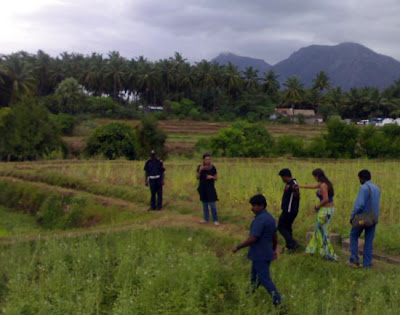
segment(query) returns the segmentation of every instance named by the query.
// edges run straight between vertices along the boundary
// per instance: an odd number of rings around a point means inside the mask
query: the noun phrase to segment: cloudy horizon
[[[173,56],[175,51],[182,53],[184,57],[191,61],[214,58],[221,52],[230,52],[240,55],[263,59],[270,64],[274,64],[286,58],[292,53],[305,46],[312,45],[335,45],[344,42],[352,42],[359,43],[377,52],[400,60],[400,4],[395,0],[383,0],[379,2],[370,0],[339,0],[334,3],[327,3],[317,0],[305,0],[300,3],[294,0],[286,0],[267,4],[261,0],[246,2],[235,0],[219,0],[218,2],[209,0],[171,0],[167,1],[153,0],[116,0],[112,1],[96,0],[16,0],[3,4],[0,14],[0,53],[9,53],[23,50],[33,53],[41,49],[54,56],[64,51],[88,54],[96,52],[105,54],[113,50],[119,51],[125,57],[132,58],[142,55],[151,60],[156,60]]]

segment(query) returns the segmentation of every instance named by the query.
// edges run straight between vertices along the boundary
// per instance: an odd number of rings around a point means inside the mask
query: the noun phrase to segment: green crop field
[[[252,215],[247,199],[261,191],[267,198],[269,211],[278,219],[283,184],[277,174],[280,168],[290,167],[300,184],[312,183],[311,171],[317,167],[322,167],[335,185],[337,211],[333,217],[332,231],[348,238],[350,228],[348,221],[359,186],[357,172],[366,167],[372,172],[373,180],[382,188],[381,219],[377,232],[375,247],[377,252],[400,256],[400,214],[397,209],[400,201],[400,168],[398,162],[358,160],[238,159],[219,159],[214,161],[219,173],[217,188],[220,200],[217,204],[222,225],[218,227],[200,225],[201,209],[196,189],[195,170],[199,160],[174,158],[166,161],[165,210],[161,212],[147,212],[149,193],[144,184],[143,161],[62,161],[7,163],[0,164],[0,313],[9,314],[272,314],[283,312],[271,306],[271,299],[262,287],[252,296],[246,296],[250,267],[245,250],[233,256],[230,249],[247,235]],[[375,260],[373,270],[355,270],[343,265],[349,254],[335,246],[340,258],[340,263],[327,262],[301,253],[293,255],[282,254],[272,266],[272,276],[283,297],[286,314],[400,314],[399,290],[400,286],[399,267]],[[315,197],[314,192],[303,190],[300,214],[295,223],[295,237],[305,246],[305,232],[313,230]]]
[[[166,148],[169,153],[177,154],[188,153],[193,153],[195,149],[195,145],[199,140],[208,138],[216,134],[223,128],[229,127],[231,123],[202,121],[180,120],[160,120],[158,123],[160,128],[165,131],[168,137],[166,143]],[[95,119],[96,120],[86,121],[74,128],[73,136],[63,137],[63,140],[74,150],[80,151],[85,147],[86,139],[93,129],[111,122],[122,122],[134,127],[139,124],[139,120],[129,120]],[[301,138],[307,141],[316,136],[321,135],[326,128],[324,124],[318,125],[275,124],[270,123],[265,125],[266,128],[275,138],[283,135],[288,135]]]

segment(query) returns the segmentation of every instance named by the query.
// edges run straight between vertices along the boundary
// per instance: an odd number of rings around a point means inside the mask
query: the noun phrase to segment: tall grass
[[[373,180],[382,189],[381,216],[377,236],[377,248],[400,254],[400,247],[395,236],[400,234],[400,213],[397,206],[400,202],[400,167],[398,162],[390,161],[348,160],[320,160],[272,159],[219,159],[214,161],[219,173],[219,179],[216,185],[219,197],[218,209],[221,219],[246,226],[251,214],[249,210],[248,200],[254,193],[263,192],[268,200],[268,209],[278,218],[280,211],[280,204],[283,185],[278,175],[279,168],[290,167],[294,175],[301,184],[314,183],[311,174],[313,169],[319,167],[323,168],[334,184],[336,193],[335,200],[337,211],[332,222],[332,230],[347,238],[349,231],[349,217],[360,185],[357,176],[359,170],[366,168],[372,172]],[[0,164],[0,174],[44,182],[55,185],[83,190],[93,193],[122,199],[147,205],[149,196],[148,188],[144,186],[143,161],[119,161],[111,162],[91,161],[93,162],[31,163],[21,163],[18,170],[11,164]],[[174,158],[165,162],[166,172],[165,200],[169,209],[176,210],[182,213],[190,213],[201,216],[201,211],[197,191],[197,181],[194,174],[199,160]],[[299,216],[295,224],[296,237],[302,239],[306,232],[313,229],[314,215],[313,209],[316,202],[315,192],[303,189]]]
[[[216,240],[206,232],[183,229],[162,228],[155,230],[140,230],[110,234],[86,236],[79,239],[49,240],[28,244],[15,244],[0,251],[0,306],[3,314],[141,314],[145,315],[162,314],[278,314],[265,290],[261,288],[252,296],[246,296],[249,266],[244,252],[234,256],[228,252],[233,240],[223,238]],[[318,259],[298,255],[282,257],[272,265],[272,276],[283,297],[289,314],[399,314],[400,302],[398,298],[400,278],[396,270],[388,269],[379,272],[345,269],[339,264],[323,263]]]

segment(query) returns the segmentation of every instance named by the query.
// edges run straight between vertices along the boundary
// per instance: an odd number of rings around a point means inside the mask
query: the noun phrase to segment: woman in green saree
[[[314,185],[300,186],[300,188],[309,189],[318,189],[316,194],[319,199],[319,202],[314,209],[316,213],[316,221],[315,230],[310,242],[306,249],[306,253],[312,254],[319,253],[324,259],[329,260],[338,261],[338,258],[329,239],[329,227],[335,210],[334,203],[334,189],[332,184],[322,169],[315,169],[312,174],[317,183]]]

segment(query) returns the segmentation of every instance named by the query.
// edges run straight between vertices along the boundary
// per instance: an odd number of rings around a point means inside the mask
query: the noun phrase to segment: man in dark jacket
[[[155,151],[153,150],[151,153],[151,157],[146,163],[144,168],[145,174],[145,185],[150,186],[151,194],[151,208],[148,210],[161,210],[162,208],[163,187],[164,183],[164,175],[165,169],[162,161],[158,159]]]
[[[285,187],[282,199],[281,210],[282,208],[282,213],[279,219],[278,225],[278,229],[281,234],[284,238],[286,242],[286,247],[289,252],[293,251],[300,246],[298,244],[293,238],[293,234],[292,225],[298,214],[299,209],[300,197],[299,189],[297,187],[296,189],[297,181],[292,178],[292,172],[288,169],[282,169],[279,174],[285,184]]]

